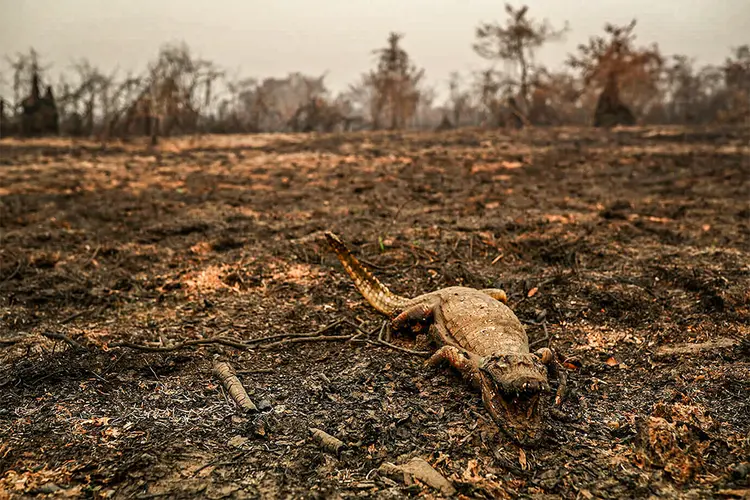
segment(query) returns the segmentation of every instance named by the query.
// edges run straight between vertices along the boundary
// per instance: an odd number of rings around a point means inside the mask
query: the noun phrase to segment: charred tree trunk
[[[22,109],[21,120],[21,135],[26,136],[39,136],[49,134],[59,134],[58,113],[51,87],[48,86],[44,96],[41,95],[39,87],[40,83],[38,75],[35,72],[32,78],[32,85],[31,94],[21,102]]]
[[[454,127],[447,115],[444,114],[442,120],[439,125],[435,128],[435,131],[444,131],[453,129]]]
[[[59,114],[57,106],[51,86],[47,86],[45,95],[42,101],[45,120],[45,130],[59,136],[60,129],[59,128]]]
[[[151,134],[150,135],[150,142],[152,146],[156,146],[158,143],[159,131],[160,125],[159,121],[159,117],[153,115],[147,122],[151,123],[150,130]]]
[[[612,127],[620,125],[634,125],[636,121],[634,116],[630,109],[620,100],[618,82],[615,74],[611,74],[608,79],[604,89],[599,97],[595,111],[594,118],[594,127]]]

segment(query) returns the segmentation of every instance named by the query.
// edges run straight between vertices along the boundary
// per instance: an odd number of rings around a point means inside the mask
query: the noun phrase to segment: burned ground
[[[750,155],[747,130],[628,129],[608,131],[561,129],[511,132],[463,130],[431,134],[373,134],[216,137],[173,140],[155,150],[132,144],[106,146],[66,140],[2,141],[0,154],[0,496],[229,497],[400,497],[439,494],[422,484],[405,485],[374,472],[382,464],[422,456],[469,498],[559,495],[565,498],[747,495],[750,448]],[[410,296],[450,285],[503,286],[535,346],[552,345],[568,367],[571,393],[559,412],[550,413],[544,439],[537,447],[520,450],[493,427],[477,395],[450,370],[429,371],[422,367],[423,358],[376,345],[338,341],[299,343],[247,350],[211,345],[153,353],[111,346],[121,341],[165,347],[185,340],[221,336],[245,340],[282,333],[313,332],[342,318],[372,331],[382,319],[361,299],[321,237],[324,230],[335,230],[393,291]],[[262,412],[242,415],[210,373],[215,360],[230,362]],[[310,440],[309,427],[324,430],[349,445],[338,458]],[[699,350],[669,353],[664,347],[708,342]],[[352,328],[343,323],[326,334],[351,335]],[[84,349],[45,335],[63,334]],[[404,335],[395,341],[409,347],[415,340]]]

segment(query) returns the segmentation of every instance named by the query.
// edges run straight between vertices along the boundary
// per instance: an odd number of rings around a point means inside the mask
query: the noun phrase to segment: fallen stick
[[[701,343],[691,343],[679,344],[668,346],[662,346],[656,349],[654,356],[655,359],[661,359],[673,356],[698,354],[703,351],[720,349],[725,348],[732,347],[738,343],[736,340],[729,338],[720,338],[718,339]]]
[[[213,368],[213,373],[222,383],[234,401],[246,412],[257,412],[258,410],[254,403],[253,403],[239,380],[234,373],[230,365],[224,362],[217,362]]]
[[[286,344],[311,342],[344,341],[364,342],[369,344],[383,346],[409,354],[421,356],[429,356],[430,352],[413,350],[395,345],[385,340],[382,336],[382,331],[377,340],[373,340],[360,337],[374,334],[377,328],[369,332],[364,330],[358,325],[348,319],[340,319],[312,333],[291,333],[277,334],[244,341],[236,338],[222,336],[203,339],[190,340],[166,346],[153,346],[128,342],[116,342],[109,344],[107,348],[128,348],[148,352],[170,352],[191,347],[217,344],[244,350],[248,350],[256,348],[269,349],[276,348]],[[348,325],[358,333],[349,335],[321,335],[341,325]],[[258,345],[272,340],[277,340],[268,344]]]
[[[378,338],[376,342],[368,340],[366,342],[377,345],[380,345],[388,347],[392,349],[410,354],[421,356],[428,356],[432,353],[425,351],[419,351],[401,347],[391,343],[386,339],[390,338],[390,332],[391,332],[388,321],[383,321]]]
[[[348,325],[361,334],[370,334],[374,332],[365,332],[355,323],[347,319],[340,319],[310,333],[282,333],[254,339],[244,340],[231,337],[220,336],[204,339],[194,339],[166,346],[153,346],[128,342],[117,342],[109,344],[108,348],[128,348],[148,352],[170,352],[190,347],[217,344],[244,350],[256,349],[259,344],[273,340],[283,340],[266,345],[265,348],[274,347],[288,343],[311,342],[309,341],[350,340],[354,335],[330,336],[323,336],[322,334],[341,325]]]
[[[425,357],[429,356],[431,353],[427,351],[419,351],[401,347],[391,343],[381,340],[362,339],[358,339],[352,338],[351,340],[355,342],[366,343],[372,345],[386,347],[402,352],[414,355]]]
[[[407,484],[414,478],[440,491],[447,496],[455,495],[456,490],[452,483],[441,474],[422,458],[416,457],[405,464],[397,466],[391,463],[385,462],[379,467],[378,472],[385,476],[400,480]]]
[[[273,368],[269,368],[267,369],[243,370],[236,371],[236,374],[242,375],[253,374],[271,374],[276,372],[277,370],[271,369]]]
[[[22,266],[23,263],[20,259],[17,266],[13,272],[7,277],[0,281],[0,284],[4,284],[5,282],[9,281],[17,275]]]
[[[13,345],[17,343],[19,343],[26,339],[26,336],[21,336],[17,337],[7,338],[0,339],[0,346],[4,346]]]
[[[149,352],[169,352],[182,349],[193,346],[217,344],[224,345],[240,349],[250,349],[254,347],[247,345],[236,339],[225,337],[214,337],[214,338],[190,340],[167,346],[152,346],[127,342],[117,342],[109,344],[107,348],[127,348]]]
[[[71,347],[75,349],[82,350],[87,350],[84,346],[63,334],[48,332],[44,332],[40,335],[54,340],[58,340],[62,341],[66,343]]]
[[[341,336],[312,336],[296,337],[292,337],[276,342],[271,343],[266,345],[261,348],[265,349],[269,349],[277,347],[281,345],[292,343],[312,342],[321,341],[340,341],[351,340],[355,335],[343,335]]]
[[[326,450],[336,455],[338,455],[346,446],[341,440],[317,428],[308,428],[313,438]]]
[[[254,339],[250,339],[244,342],[247,345],[257,344],[274,340],[293,338],[305,338],[321,336],[322,334],[335,328],[343,324],[347,324],[357,329],[359,328],[351,321],[344,319],[339,319],[321,328],[314,332],[302,333],[284,333],[267,336]]]
[[[65,324],[70,322],[84,314],[88,312],[87,310],[82,310],[68,316],[60,321],[59,324]]]

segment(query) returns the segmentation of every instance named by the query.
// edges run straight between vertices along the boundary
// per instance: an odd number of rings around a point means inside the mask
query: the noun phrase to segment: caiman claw
[[[556,378],[558,381],[558,387],[555,398],[555,406],[560,406],[562,403],[565,397],[567,389],[567,373],[565,369],[557,360],[554,351],[548,348],[540,348],[535,353],[547,367],[550,378]]]

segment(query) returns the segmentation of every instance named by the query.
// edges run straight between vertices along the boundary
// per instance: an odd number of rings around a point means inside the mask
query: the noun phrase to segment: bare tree
[[[138,119],[144,126],[144,132],[152,136],[152,142],[159,135],[170,135],[173,131],[188,132],[198,130],[201,109],[206,108],[211,104],[213,96],[212,89],[217,79],[223,75],[213,62],[194,57],[186,44],[162,46],[156,60],[150,63],[141,94],[131,106],[128,112],[128,123]]]
[[[499,102],[500,100],[498,94],[501,87],[497,77],[497,73],[490,68],[479,73],[476,77],[474,85],[480,108],[481,123],[485,125],[490,124],[494,126],[500,125],[498,114]]]
[[[39,81],[44,80],[45,74],[48,68],[41,65],[39,54],[34,48],[30,48],[27,53],[18,53],[12,58],[6,56],[6,60],[11,69],[12,77],[13,106],[18,109],[24,96],[30,96],[34,91],[34,77]]]
[[[418,129],[431,128],[439,118],[439,113],[435,110],[434,105],[437,95],[435,87],[425,85],[420,87],[417,98],[416,106],[413,116],[413,126]]]
[[[359,117],[363,123],[369,123],[372,128],[378,128],[376,124],[377,118],[377,90],[371,81],[370,74],[365,72],[357,82],[350,84],[344,95],[352,107],[352,115]]]
[[[379,55],[377,69],[369,73],[365,83],[374,88],[373,118],[374,127],[379,127],[381,118],[385,116],[390,119],[390,129],[398,129],[403,127],[409,119],[415,115],[420,100],[420,83],[424,75],[424,70],[417,68],[411,61],[406,51],[401,48],[400,42],[404,35],[392,32],[388,37],[388,47],[374,51]]]
[[[14,100],[10,107],[12,126],[6,128],[13,132],[19,132],[24,135],[57,134],[59,130],[58,112],[52,87],[45,82],[45,73],[48,68],[41,66],[39,54],[35,49],[31,48],[27,53],[18,53],[14,59],[5,58],[11,67],[13,75],[13,81],[12,85]],[[42,93],[43,86],[47,89]]]
[[[73,128],[71,132],[75,135],[93,135],[96,127],[102,124],[108,117],[111,110],[111,104],[109,96],[114,79],[114,74],[106,75],[87,60],[83,59],[73,64],[73,68],[77,78],[77,85],[73,89],[66,83],[62,89],[66,92],[60,96],[61,106],[63,117],[63,122]]]
[[[530,105],[530,94],[529,79],[532,71],[535,52],[546,43],[561,40],[568,30],[567,24],[561,29],[555,29],[547,20],[539,21],[527,17],[528,6],[523,6],[517,9],[506,3],[505,10],[508,17],[504,24],[494,22],[480,24],[476,29],[476,42],[473,46],[476,53],[485,59],[494,60],[501,60],[516,65],[520,71],[520,76],[518,80],[519,94],[524,108],[519,112],[527,113]]]
[[[477,97],[479,108],[478,112],[480,119],[480,123],[486,126],[511,126],[518,127],[529,121],[521,111],[516,100],[518,86],[517,81],[500,72],[490,69],[478,72],[474,84],[474,92]]]
[[[728,94],[727,99],[727,105],[724,112],[720,113],[720,119],[725,122],[736,123],[747,123],[750,118],[750,45],[743,45],[732,50],[732,54],[725,62],[722,68],[724,75],[724,83]]]
[[[452,112],[453,125],[458,128],[461,124],[461,118],[469,109],[471,105],[471,96],[469,91],[461,88],[462,83],[460,74],[457,72],[451,72],[449,79],[449,106]]]
[[[620,94],[623,89],[629,89],[632,97],[643,96],[648,100],[657,95],[657,86],[663,61],[658,49],[655,45],[651,47],[635,48],[635,36],[633,32],[636,25],[636,20],[625,26],[605,25],[605,36],[592,36],[588,43],[579,45],[577,55],[570,55],[567,62],[570,67],[580,71],[584,84],[601,90],[594,117],[594,126],[612,126],[620,124],[631,124],[635,122],[634,113],[621,101]]]
[[[255,111],[258,95],[256,91],[259,83],[256,78],[242,78],[236,77],[226,81],[228,97],[222,99],[218,106],[217,117],[219,124],[217,131],[222,132],[258,132],[261,119],[260,113]]]
[[[706,103],[705,86],[700,72],[695,69],[694,60],[684,55],[674,55],[664,64],[663,91],[662,104],[663,120],[669,122],[693,123],[702,120],[702,109]]]
[[[551,72],[542,67],[534,72],[530,82],[531,90],[531,102],[529,112],[529,120],[533,123],[539,125],[561,125],[567,123],[582,124],[586,122],[585,115],[581,105],[581,99],[584,94],[584,90],[577,79],[572,74],[565,72]]]

